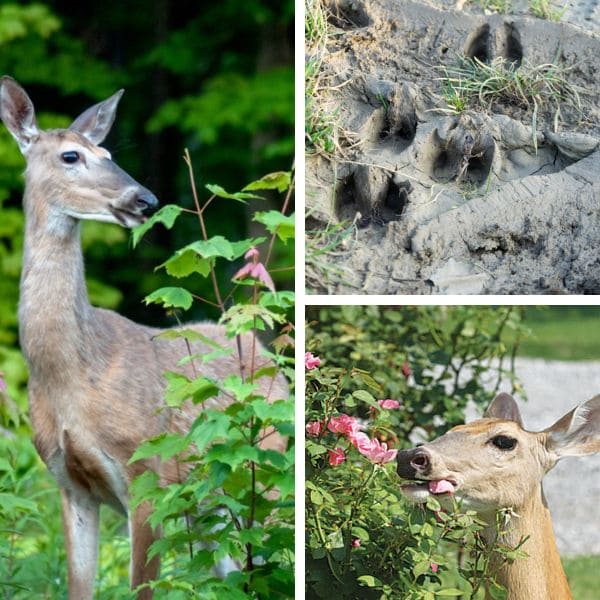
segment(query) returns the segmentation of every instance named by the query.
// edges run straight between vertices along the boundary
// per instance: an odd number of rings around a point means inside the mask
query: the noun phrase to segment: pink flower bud
[[[383,409],[397,409],[401,407],[401,403],[399,401],[391,399],[386,399],[384,400],[379,400],[378,403]]]
[[[360,539],[356,538],[355,537],[352,541],[352,546],[353,548],[357,548],[361,546],[361,542]]]
[[[316,368],[320,365],[321,361],[322,360],[318,357],[314,356],[311,352],[306,352],[305,355],[305,366],[306,370],[312,370]]]
[[[322,423],[318,421],[314,421],[316,422],[308,422],[305,427],[307,435],[309,435],[313,437],[318,437],[320,434],[322,430]]]
[[[346,458],[344,451],[339,447],[332,450],[328,450],[329,458],[329,464],[334,467],[338,466],[344,462]]]
[[[260,253],[259,252],[255,247],[252,247],[245,253],[244,258],[248,261],[250,261],[257,262],[260,257]]]
[[[408,362],[406,360],[402,365],[401,367],[401,371],[403,375],[407,378],[412,374],[412,371]]]

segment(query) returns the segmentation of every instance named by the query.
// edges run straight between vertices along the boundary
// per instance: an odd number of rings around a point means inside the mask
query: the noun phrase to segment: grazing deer
[[[190,367],[179,369],[175,365],[185,352],[184,341],[160,339],[158,330],[135,323],[114,312],[92,307],[88,299],[80,239],[80,220],[87,219],[115,223],[130,228],[145,221],[147,213],[159,204],[154,195],[117,166],[108,151],[99,146],[111,128],[122,91],[83,112],[68,129],[42,131],[37,127],[33,104],[23,89],[10,77],[0,79],[0,116],[26,159],[24,206],[26,220],[19,309],[20,342],[29,366],[29,406],[37,450],[60,486],[68,566],[69,600],[92,599],[98,549],[99,506],[103,502],[128,515],[131,540],[131,584],[133,588],[156,577],[160,560],[146,561],[148,547],[160,535],[147,524],[150,507],[144,504],[131,513],[128,509],[128,487],[133,478],[148,469],[156,471],[164,484],[179,480],[181,474],[173,460],[162,463],[156,458],[127,463],[141,441],[165,431],[186,431],[201,408],[187,404],[182,411],[163,411],[164,370],[177,370],[191,376]],[[250,371],[250,365],[242,363],[253,355],[253,336],[242,338],[239,353],[236,342],[226,338],[223,327],[206,323],[192,326],[200,333],[234,352],[202,365],[202,375],[218,380],[227,375]],[[262,379],[258,382],[259,392],[272,399],[288,397],[286,381],[280,376],[275,381]],[[284,439],[273,433],[262,444],[283,451]],[[210,407],[225,407],[231,400],[222,394],[204,403]],[[193,345],[192,353],[215,351],[200,342]],[[145,588],[137,598],[152,598],[152,592]]]
[[[510,565],[496,556],[492,569],[497,569],[497,581],[508,589],[508,600],[570,600],[571,595],[555,542],[550,515],[542,489],[542,478],[562,457],[588,455],[600,451],[600,394],[576,407],[550,427],[540,432],[525,431],[517,404],[509,394],[500,394],[492,402],[482,419],[456,427],[432,442],[398,453],[398,475],[412,483],[402,485],[401,490],[406,497],[417,502],[424,502],[431,493],[443,502],[452,493],[467,507],[474,510],[490,525],[483,533],[486,543],[493,544],[496,539],[495,514],[498,509],[512,508],[512,516],[500,541],[514,547],[524,538],[528,537],[522,548],[528,555],[528,559],[518,559]]]

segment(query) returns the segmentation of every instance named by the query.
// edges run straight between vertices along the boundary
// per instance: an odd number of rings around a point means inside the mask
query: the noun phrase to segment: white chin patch
[[[109,223],[123,225],[116,217],[111,214],[97,213],[82,213],[75,211],[70,210],[66,211],[68,215],[76,219],[81,220],[92,220],[96,221]]]
[[[431,494],[428,490],[427,483],[426,481],[423,485],[419,484],[409,484],[400,486],[401,492],[409,501],[417,503],[423,503],[427,501]]]

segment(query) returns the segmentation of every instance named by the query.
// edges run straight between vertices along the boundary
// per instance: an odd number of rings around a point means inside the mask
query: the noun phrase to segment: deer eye
[[[498,435],[493,438],[490,441],[493,445],[500,449],[505,451],[512,450],[516,447],[517,443],[517,439],[502,435]]]
[[[74,151],[68,151],[61,154],[61,159],[64,163],[69,164],[73,164],[77,163],[80,159],[80,156],[78,152]]]

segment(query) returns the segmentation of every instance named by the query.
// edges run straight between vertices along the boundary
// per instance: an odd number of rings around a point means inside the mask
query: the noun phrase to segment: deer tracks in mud
[[[330,3],[337,32],[325,64],[334,81],[346,84],[331,98],[339,108],[344,130],[353,132],[353,146],[333,163],[317,157],[307,159],[307,204],[312,228],[328,221],[354,221],[357,231],[346,252],[335,259],[348,275],[318,291],[340,293],[586,293],[600,290],[600,262],[588,249],[600,243],[600,216],[596,205],[600,189],[598,139],[600,135],[596,60],[600,47],[599,38],[571,25],[509,15],[476,15],[434,8],[429,3],[398,0],[379,0],[367,2],[341,1]],[[541,116],[534,131],[528,110],[494,104],[489,112],[477,108],[450,115],[440,93],[439,66],[451,65],[461,55],[489,62],[499,56],[516,63],[544,64],[557,60],[570,68],[570,82],[584,90],[585,124],[563,106],[561,131],[554,134],[550,115]]]

